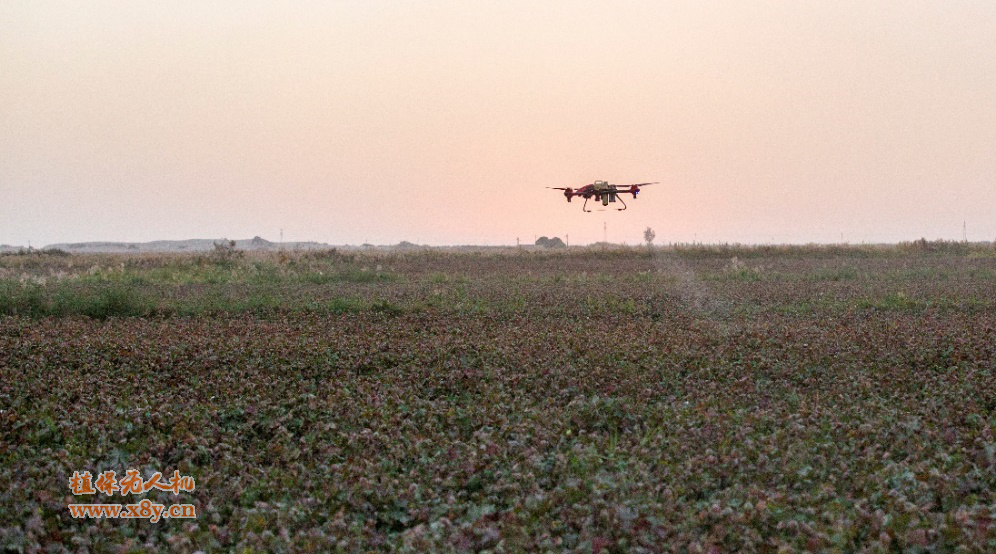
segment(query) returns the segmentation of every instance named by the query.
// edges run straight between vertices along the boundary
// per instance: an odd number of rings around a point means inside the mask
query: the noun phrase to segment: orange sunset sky
[[[6,0],[0,3],[0,243],[19,245],[98,240],[130,241],[260,236],[334,243],[506,244],[568,234],[573,245],[602,240],[604,222],[609,241],[639,243],[645,226],[655,228],[658,242],[892,242],[922,238],[961,239],[965,222],[969,240],[996,240],[996,1],[879,1],[513,2],[509,1],[173,2],[62,2]],[[585,212],[545,186],[580,186],[597,178],[614,182],[657,181],[624,211]]]

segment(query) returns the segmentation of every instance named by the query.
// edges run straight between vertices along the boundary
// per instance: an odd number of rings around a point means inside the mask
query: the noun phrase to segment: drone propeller
[[[627,192],[631,193],[636,200],[637,194],[641,191],[641,187],[655,184],[659,184],[659,182],[648,182],[646,183],[638,183],[629,185]]]
[[[563,193],[567,201],[571,203],[572,197],[576,195],[576,191],[570,187],[547,187],[545,188],[564,191]]]

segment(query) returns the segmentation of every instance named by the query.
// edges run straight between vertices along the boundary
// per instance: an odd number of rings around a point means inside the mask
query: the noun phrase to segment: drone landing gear
[[[623,208],[617,208],[617,211],[623,211],[629,208],[622,198],[620,194],[616,199],[623,204]],[[587,209],[587,205],[589,198],[585,198],[585,201],[583,207],[583,211],[590,214],[593,210]]]

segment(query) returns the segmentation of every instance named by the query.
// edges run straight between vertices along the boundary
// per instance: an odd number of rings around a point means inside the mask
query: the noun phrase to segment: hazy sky
[[[574,245],[601,240],[606,222],[610,241],[640,242],[644,227],[654,227],[659,241],[808,242],[910,240],[918,237],[960,239],[964,220],[971,240],[996,239],[996,1],[829,1],[559,2],[461,1],[237,2],[56,2],[4,0],[0,4],[0,243],[40,245],[66,241],[278,237],[340,243],[512,244],[542,235],[569,236]],[[544,186],[580,186],[596,178],[614,182],[659,181],[624,211],[586,213]]]

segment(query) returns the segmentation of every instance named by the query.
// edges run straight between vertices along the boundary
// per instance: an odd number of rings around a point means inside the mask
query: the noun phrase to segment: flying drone
[[[600,201],[604,207],[611,203],[620,202],[624,207],[616,209],[622,211],[627,209],[627,204],[622,200],[621,194],[632,193],[634,200],[643,186],[658,184],[657,182],[641,183],[620,186],[603,181],[597,180],[592,183],[576,189],[568,187],[546,187],[550,189],[561,190],[569,203],[575,196],[584,198],[583,211],[589,213],[593,211],[587,209],[587,204],[590,199],[594,198],[596,202]]]

